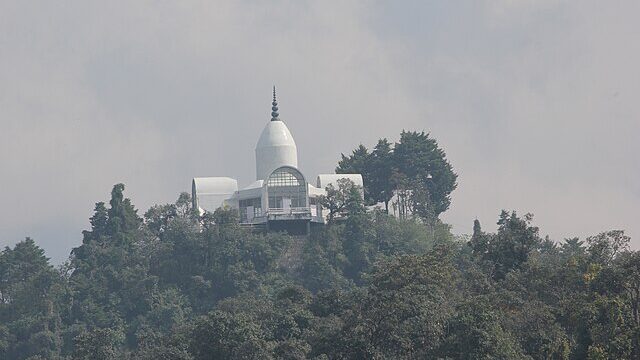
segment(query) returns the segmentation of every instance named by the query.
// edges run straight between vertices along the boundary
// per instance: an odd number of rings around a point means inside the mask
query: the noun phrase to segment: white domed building
[[[363,180],[361,174],[322,174],[317,176],[315,184],[310,184],[298,169],[297,147],[292,135],[285,123],[279,117],[278,108],[274,86],[271,119],[261,133],[255,149],[256,157],[256,181],[239,190],[237,180],[226,177],[214,177],[194,178],[192,182],[192,190],[193,206],[202,213],[211,212],[222,206],[229,206],[238,210],[241,224],[263,226],[267,229],[288,231],[292,233],[307,233],[312,223],[323,224],[328,214],[318,203],[317,197],[325,193],[325,187],[331,184],[337,187],[337,180],[347,178],[353,181],[356,185],[363,186]]]

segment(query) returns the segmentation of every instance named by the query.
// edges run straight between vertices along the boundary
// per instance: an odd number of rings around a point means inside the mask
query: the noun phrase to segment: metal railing
[[[309,207],[292,207],[288,209],[280,208],[271,208],[267,209],[266,214],[299,214],[310,213],[310,210],[311,211]]]

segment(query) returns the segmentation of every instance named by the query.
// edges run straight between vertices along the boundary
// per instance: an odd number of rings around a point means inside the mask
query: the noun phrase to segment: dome
[[[288,128],[283,121],[279,120],[277,121],[270,121],[265,127],[262,132],[260,136],[257,144],[255,149],[266,148],[276,146],[290,146],[297,147],[291,133]]]
[[[297,148],[294,140],[287,126],[279,117],[277,102],[275,94],[275,86],[272,105],[272,117],[262,132],[256,146],[256,180],[265,180],[274,170],[283,166],[289,166],[297,168]]]
[[[276,121],[269,121],[262,132],[256,146],[256,179],[261,180],[265,179],[276,169],[283,166],[291,166],[297,168],[297,147],[289,129],[280,119]]]

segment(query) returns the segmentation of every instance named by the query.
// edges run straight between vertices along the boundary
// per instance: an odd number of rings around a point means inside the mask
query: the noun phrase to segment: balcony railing
[[[270,208],[267,210],[267,214],[301,214],[310,213],[310,210],[311,211],[309,207],[292,207],[288,209],[280,208]]]
[[[257,223],[261,223],[268,220],[270,216],[279,217],[288,217],[288,216],[296,218],[303,217],[311,217],[312,215],[310,207],[292,207],[287,209],[281,208],[270,208],[265,211],[256,211],[251,219],[241,212],[240,217],[240,223],[245,224]]]

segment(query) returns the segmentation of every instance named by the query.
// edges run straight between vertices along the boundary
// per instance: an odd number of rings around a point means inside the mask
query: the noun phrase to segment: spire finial
[[[278,110],[278,106],[276,96],[276,89],[274,84],[273,89],[273,95],[272,110],[272,114],[271,112],[272,117],[271,121],[277,121],[281,120],[277,117],[279,116]]]

